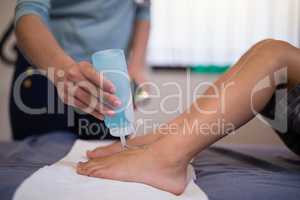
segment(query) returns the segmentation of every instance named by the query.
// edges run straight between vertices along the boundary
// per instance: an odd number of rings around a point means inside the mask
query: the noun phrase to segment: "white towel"
[[[58,162],[50,166],[46,166],[40,169],[24,181],[17,190],[14,196],[13,200],[87,200],[91,199],[112,200],[130,200],[134,199],[151,200],[155,199],[160,200],[206,200],[208,199],[204,192],[194,183],[193,179],[190,181],[184,193],[180,196],[176,196],[172,194],[152,187],[144,184],[137,183],[123,182],[96,178],[83,176],[76,174],[75,167],[77,162],[86,160],[85,153],[87,150],[91,150],[99,146],[104,146],[110,144],[110,142],[90,142],[79,140],[75,142],[75,143],[67,156]],[[194,175],[194,171],[192,167],[189,168],[189,173]]]

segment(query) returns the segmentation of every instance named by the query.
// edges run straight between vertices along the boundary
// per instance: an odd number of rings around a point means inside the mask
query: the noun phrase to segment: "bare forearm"
[[[16,26],[16,32],[17,42],[18,46],[31,64],[37,67],[42,69],[46,69],[50,67],[54,67],[58,69],[63,69],[73,64],[74,62],[71,57],[68,56],[59,45],[54,37],[47,27],[38,16],[34,15],[29,15],[21,17]]]
[[[131,44],[131,52],[129,61],[129,65],[138,66],[144,66],[146,51],[149,36],[150,26],[150,22],[146,20],[138,20],[137,22],[136,20],[135,28]]]
[[[101,120],[103,120],[104,115],[111,115],[113,112],[112,108],[119,106],[120,103],[118,99],[114,94],[115,89],[113,84],[96,71],[89,62],[75,62],[71,57],[67,55],[57,42],[47,27],[38,16],[32,15],[26,15],[19,19],[16,26],[16,33],[18,45],[23,53],[31,64],[38,68],[46,70],[51,68],[54,73],[47,73],[48,77],[57,87],[57,91],[59,96],[63,102],[71,106],[76,107],[88,113]],[[104,106],[99,100],[101,94],[112,107]],[[56,73],[61,69],[65,73]],[[85,82],[84,86],[79,84]],[[90,103],[92,102],[96,102],[96,104]],[[79,83],[77,85],[73,83]],[[91,87],[87,87],[88,84]]]

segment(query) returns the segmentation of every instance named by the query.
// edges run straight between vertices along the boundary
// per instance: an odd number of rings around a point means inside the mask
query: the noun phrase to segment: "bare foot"
[[[101,157],[108,156],[119,152],[122,151],[122,146],[120,142],[117,142],[113,144],[106,147],[99,147],[95,149],[92,151],[87,151],[87,157],[91,159]],[[129,146],[140,146],[149,145],[156,141],[162,137],[162,135],[158,133],[151,133],[153,134],[149,134],[141,136],[140,136],[130,139],[127,141]]]
[[[183,193],[188,181],[187,178],[187,169],[188,163],[179,162],[168,159],[166,155],[161,154],[158,148],[152,148],[151,145],[147,148],[126,150],[107,157],[92,159],[90,161],[83,163],[79,163],[77,167],[77,173],[88,176],[102,178],[124,181],[143,183],[168,192],[178,195]]]

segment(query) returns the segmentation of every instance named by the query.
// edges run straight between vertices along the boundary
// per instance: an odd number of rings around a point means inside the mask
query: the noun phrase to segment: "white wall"
[[[153,9],[152,10],[153,23],[149,49],[149,61],[153,64],[163,64],[167,65],[178,64],[186,65],[199,64],[231,64],[237,59],[252,45],[258,41],[267,38],[274,38],[288,41],[295,45],[299,44],[299,12],[300,4],[299,0],[183,0],[152,0]]]

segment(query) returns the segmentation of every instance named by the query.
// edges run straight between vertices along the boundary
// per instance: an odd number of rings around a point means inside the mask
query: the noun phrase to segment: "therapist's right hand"
[[[88,113],[101,120],[103,120],[105,115],[112,116],[115,114],[114,109],[120,106],[121,104],[120,100],[115,96],[116,89],[112,82],[106,79],[101,72],[97,72],[93,67],[91,63],[83,61],[84,62],[75,63],[62,72],[62,71],[56,73],[57,80],[55,83],[58,93],[60,97],[64,103],[77,108],[86,113]]]

